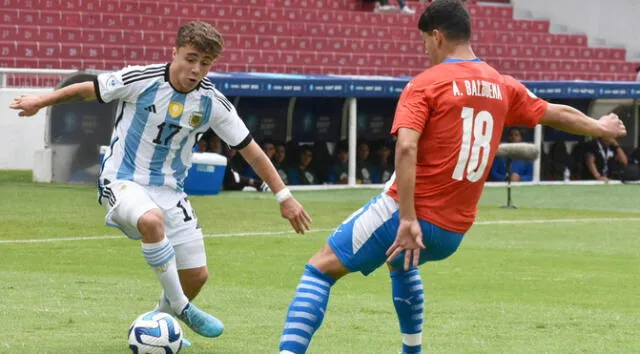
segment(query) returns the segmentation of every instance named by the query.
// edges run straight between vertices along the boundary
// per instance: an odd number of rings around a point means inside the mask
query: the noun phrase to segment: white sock
[[[165,294],[165,291],[163,290],[159,301],[154,309],[156,311],[167,313],[173,316],[177,315],[176,314],[171,307],[171,306],[168,299]]]
[[[155,243],[142,243],[143,254],[147,262],[154,270],[164,290],[164,293],[169,301],[171,309],[179,315],[189,302],[183,291],[180,282],[175,259],[175,252],[172,246],[166,237],[162,241]]]

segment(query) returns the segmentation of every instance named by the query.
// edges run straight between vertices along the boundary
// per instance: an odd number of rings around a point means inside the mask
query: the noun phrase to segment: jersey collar
[[[482,62],[482,60],[478,58],[476,58],[468,60],[453,58],[448,58],[444,60],[443,59],[443,63],[454,63],[473,62]]]

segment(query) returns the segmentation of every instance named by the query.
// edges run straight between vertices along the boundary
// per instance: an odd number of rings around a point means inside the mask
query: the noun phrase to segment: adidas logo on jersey
[[[155,104],[153,104],[149,106],[144,108],[145,111],[149,112],[156,113],[156,108]]]

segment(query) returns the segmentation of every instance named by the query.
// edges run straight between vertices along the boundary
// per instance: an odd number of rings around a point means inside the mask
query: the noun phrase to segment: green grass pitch
[[[609,186],[544,186],[514,188],[513,195],[517,210],[500,209],[506,198],[503,188],[488,188],[483,197],[477,223],[467,234],[458,252],[446,260],[421,267],[426,299],[424,338],[425,353],[640,353],[640,186],[614,185]],[[160,287],[141,255],[140,246],[104,225],[104,214],[92,186],[30,184],[30,173],[0,172],[0,353],[127,353],[126,329],[136,316],[151,309],[160,294]],[[211,277],[196,303],[225,321],[225,334],[218,339],[206,339],[184,329],[194,345],[183,353],[276,353],[286,310],[307,259],[324,244],[330,230],[377,193],[373,190],[294,192],[314,218],[313,231],[304,235],[293,235],[287,222],[279,217],[277,205],[271,194],[228,192],[212,197],[191,198],[204,231]],[[350,275],[334,286],[325,321],[312,342],[310,353],[399,353],[400,337],[391,299],[389,274],[383,267],[370,276]]]

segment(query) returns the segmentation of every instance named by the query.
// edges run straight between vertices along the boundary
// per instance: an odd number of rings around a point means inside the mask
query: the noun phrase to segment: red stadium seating
[[[224,36],[226,48],[216,68],[222,71],[259,71],[326,74],[395,75],[415,75],[428,65],[416,25],[417,15],[372,13],[370,5],[357,0],[108,0],[95,1],[75,0],[0,0],[3,6],[0,10],[0,67],[78,68],[113,69],[128,65],[169,61],[178,26],[190,20],[203,19],[215,25]],[[473,22],[474,32],[472,40],[477,54],[502,71],[519,79],[540,80],[596,79],[601,80],[633,80],[635,64],[626,62],[624,49],[588,48],[585,35],[550,34],[548,21],[514,20],[512,7],[483,5],[470,1],[469,9]],[[419,14],[429,4],[410,2]]]

